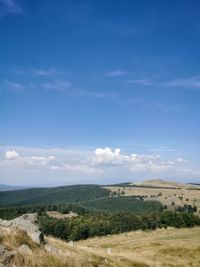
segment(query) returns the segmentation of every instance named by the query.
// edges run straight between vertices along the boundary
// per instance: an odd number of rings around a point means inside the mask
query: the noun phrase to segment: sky
[[[0,184],[40,186],[48,186],[87,183],[114,183],[159,178],[184,182],[200,182],[200,30],[200,1],[178,0],[161,1],[153,0],[58,0],[0,0]]]

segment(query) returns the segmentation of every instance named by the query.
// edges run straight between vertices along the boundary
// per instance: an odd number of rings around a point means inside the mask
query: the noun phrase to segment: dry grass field
[[[47,245],[50,249],[49,252],[42,248],[37,247],[30,242],[28,244],[32,251],[32,255],[21,255],[18,252],[12,260],[12,264],[19,267],[27,266],[32,267],[88,267],[116,267],[191,267],[200,267],[200,228],[193,228],[191,229],[160,229],[155,231],[147,232],[138,231],[103,237],[90,239],[73,243],[69,243],[50,237],[46,237]],[[1,235],[0,240],[8,249],[17,251],[17,249],[24,241],[27,245],[27,238],[22,236],[17,233],[6,233],[1,227],[0,231]]]
[[[51,217],[58,219],[62,219],[76,217],[79,215],[75,213],[70,211],[68,214],[63,214],[59,212],[55,211],[47,211],[47,214]]]
[[[200,186],[193,186],[187,185],[168,182],[163,181],[159,180],[149,180],[151,181],[146,181],[142,183],[136,183],[137,187],[121,187],[107,186],[106,188],[110,189],[113,192],[118,192],[119,188],[121,193],[124,191],[124,196],[130,196],[137,195],[144,196],[146,201],[147,200],[157,200],[163,203],[163,205],[167,205],[169,209],[173,209],[178,206],[184,206],[185,204],[194,206],[193,205],[197,206],[198,210],[198,213],[200,213]],[[176,203],[173,206],[172,203]]]
[[[164,230],[162,229],[151,232],[145,232],[139,231],[126,233],[118,235],[90,239],[85,241],[80,241],[76,244],[86,250],[90,247],[90,251],[95,253],[100,256],[109,258],[116,262],[116,266],[132,266],[167,267],[179,267],[200,266],[200,228],[195,228],[191,229],[168,229]]]

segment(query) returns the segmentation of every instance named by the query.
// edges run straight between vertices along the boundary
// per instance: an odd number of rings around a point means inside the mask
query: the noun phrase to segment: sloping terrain
[[[104,186],[108,189],[115,193],[122,194],[123,191],[123,196],[142,196],[146,200],[155,200],[160,202],[168,207],[168,209],[174,210],[175,208],[182,207],[186,205],[196,206],[198,210],[198,213],[200,213],[200,186],[196,185],[183,184],[165,181],[160,179],[153,180],[148,180],[143,182],[118,185]]]
[[[48,204],[52,203],[71,202],[77,202],[90,200],[99,198],[109,196],[110,190],[103,188],[98,185],[75,185],[71,186],[65,186],[50,188],[34,188],[22,190],[8,191],[0,192],[0,207],[16,206],[34,204]]]
[[[6,267],[10,266],[25,267],[23,266],[34,267],[80,267],[84,266],[95,267],[154,267],[185,267],[200,266],[200,228],[182,229],[163,229],[147,232],[137,231],[116,235],[111,235],[99,238],[94,238],[82,241],[68,243],[52,237],[45,237],[46,241],[45,247],[40,247],[32,242],[23,232],[15,231],[16,232],[6,230],[0,226],[0,255],[0,262],[4,261]],[[4,249],[3,255],[1,253]]]
[[[148,232],[138,231],[117,235],[99,238],[95,238],[77,242],[76,245],[87,251],[93,252],[100,256],[104,256],[109,255],[109,257],[117,262],[125,262],[120,266],[138,266],[161,267],[180,267],[200,266],[200,228],[193,228],[191,229],[164,229]],[[133,265],[128,265],[131,261]],[[138,265],[134,265],[134,263],[138,263]]]

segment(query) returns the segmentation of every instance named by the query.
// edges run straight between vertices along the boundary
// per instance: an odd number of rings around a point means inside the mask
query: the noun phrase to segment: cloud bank
[[[15,147],[11,149],[3,146],[0,150],[0,183],[21,184],[27,185],[33,183],[28,179],[33,179],[35,185],[40,185],[42,183],[46,185],[52,184],[87,183],[107,183],[119,181],[123,182],[131,179],[132,181],[140,179],[154,178],[157,177],[174,179],[174,178],[186,180],[190,178],[194,180],[199,178],[200,173],[198,169],[190,166],[189,161],[180,157],[170,158],[168,154],[167,158],[160,154],[122,153],[120,148],[100,147],[93,149],[86,150],[82,149],[78,150],[69,149],[53,148],[49,149],[45,148],[27,148]]]

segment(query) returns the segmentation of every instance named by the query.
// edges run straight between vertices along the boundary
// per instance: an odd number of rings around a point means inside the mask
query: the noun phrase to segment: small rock
[[[69,241],[68,243],[71,247],[72,245],[73,247],[74,243],[73,241]]]
[[[25,244],[21,245],[18,249],[18,252],[23,255],[33,255],[32,250],[26,245]]]
[[[44,243],[44,235],[43,233],[39,231],[39,227],[35,222],[37,218],[37,216],[35,213],[31,213],[29,214],[25,214],[10,221],[2,220],[0,220],[0,225],[1,225],[8,228],[6,229],[10,229],[7,227],[15,228],[25,231],[31,239],[35,242],[40,245]]]
[[[58,249],[57,248],[50,245],[45,245],[44,247],[46,251],[52,254],[57,255],[58,253]]]
[[[4,254],[5,252],[5,247],[2,245],[0,245],[0,256]]]
[[[111,254],[112,253],[112,249],[111,248],[107,248],[107,250],[106,250],[108,254]]]

